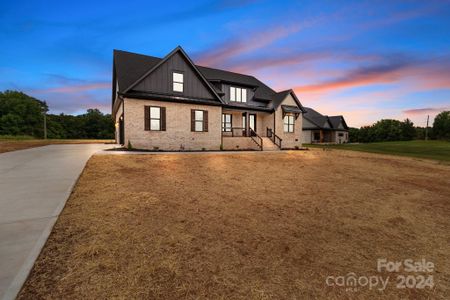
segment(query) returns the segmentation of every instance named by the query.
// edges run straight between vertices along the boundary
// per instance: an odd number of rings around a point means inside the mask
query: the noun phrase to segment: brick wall
[[[254,143],[250,137],[224,137],[223,140],[223,149],[226,150],[260,150],[256,143]]]
[[[147,100],[133,99],[125,98],[124,102],[125,132],[125,146],[130,141],[133,147],[138,149],[161,150],[202,150],[203,148],[207,150],[219,150],[221,143],[221,118],[222,108],[218,106],[199,105]],[[144,131],[144,106],[152,106],[150,105],[166,107],[166,131]],[[208,110],[208,132],[191,132],[191,109]]]
[[[302,143],[301,139],[302,133],[302,115],[298,116],[295,120],[294,129],[294,133],[284,133],[284,126],[283,113],[281,105],[280,105],[275,112],[275,124],[276,122],[275,130],[276,134],[282,139],[282,148],[286,148],[289,149],[297,147],[301,147]],[[292,105],[296,106],[295,100],[289,95],[283,100],[282,105]]]

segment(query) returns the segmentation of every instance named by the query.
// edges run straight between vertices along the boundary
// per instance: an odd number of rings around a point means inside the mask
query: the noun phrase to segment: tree
[[[355,143],[356,142],[360,142],[360,136],[359,138],[360,129],[351,127],[350,129],[349,127],[349,142]]]
[[[48,107],[46,103],[29,96],[21,92],[15,91],[6,91],[0,94],[0,135],[29,135],[39,138],[43,138],[43,124],[44,112],[48,111]],[[78,139],[83,138],[110,139],[114,138],[114,124],[111,115],[103,113],[97,109],[89,109],[86,114],[76,116],[61,114],[59,115],[47,114],[47,133],[49,138],[61,138]]]
[[[450,140],[450,111],[443,111],[436,116],[434,120],[433,127],[433,135],[438,139],[443,139]]]
[[[413,123],[408,119],[402,122],[397,120],[387,119],[383,119],[370,126],[364,126],[359,129],[353,128],[349,129],[350,142],[360,142],[364,143],[377,142],[388,141],[411,140],[416,137],[416,129]]]
[[[413,122],[411,122],[408,118],[403,122],[401,124],[401,139],[404,140],[411,140],[415,138],[416,134],[416,130],[415,130]]]
[[[21,92],[8,90],[4,92],[0,92],[0,134],[23,135],[28,135],[36,137],[43,137],[43,124],[44,112],[48,110],[47,104],[43,101],[38,100]]]

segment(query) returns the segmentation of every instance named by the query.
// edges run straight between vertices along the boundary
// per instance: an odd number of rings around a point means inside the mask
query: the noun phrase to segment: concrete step
[[[267,137],[262,137],[263,143],[263,151],[278,151],[280,150],[278,146],[277,145],[273,143],[271,139]]]

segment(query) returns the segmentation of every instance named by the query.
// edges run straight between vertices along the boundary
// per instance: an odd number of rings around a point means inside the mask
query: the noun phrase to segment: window
[[[343,137],[344,135],[344,133],[338,133],[339,138],[340,137]]]
[[[313,136],[313,140],[315,141],[319,141],[320,139],[320,132],[314,132]]]
[[[230,87],[230,101],[239,102],[247,102],[247,90],[244,88]]]
[[[203,131],[203,111],[196,110],[195,113],[195,131]]]
[[[179,72],[173,72],[173,91],[178,92],[183,92],[184,74]]]
[[[286,132],[290,133],[294,132],[294,116],[292,115],[286,115],[284,118],[284,132]]]
[[[161,111],[160,107],[150,107],[150,130],[154,130],[159,131],[161,128]]]
[[[224,113],[223,115],[222,113],[222,131],[227,132],[231,132],[232,124],[232,116],[233,115]]]
[[[198,132],[207,132],[208,130],[208,112],[203,110],[191,110],[191,131]]]
[[[164,107],[152,106],[144,106],[145,118],[145,122],[144,126],[145,130],[150,131],[165,131],[166,129],[166,108]]]

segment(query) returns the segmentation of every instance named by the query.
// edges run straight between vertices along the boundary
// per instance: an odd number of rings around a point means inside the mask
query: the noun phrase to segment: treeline
[[[48,107],[45,101],[41,101],[18,91],[6,91],[0,93],[0,135],[25,135],[40,138],[44,138],[44,114],[48,111]],[[88,109],[85,114],[75,116],[62,114],[58,115],[50,114],[46,114],[47,133],[47,137],[57,139],[114,139],[114,123],[110,114],[104,114],[97,109]]]
[[[349,128],[349,138],[350,142],[357,142],[364,143],[390,141],[394,141],[421,140],[425,139],[427,129],[424,127],[415,127],[413,123],[408,119],[401,121],[389,119],[383,119],[370,126],[364,126],[360,128]],[[435,139],[450,140],[450,111],[444,111],[436,116],[432,127],[428,127],[428,139]]]

